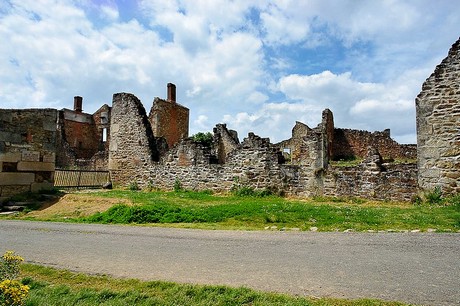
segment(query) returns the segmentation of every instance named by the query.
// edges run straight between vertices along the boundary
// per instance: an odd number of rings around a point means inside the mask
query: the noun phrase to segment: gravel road
[[[429,305],[460,305],[460,234],[410,233],[351,233],[214,231],[124,226],[55,223],[0,220],[0,252],[14,250],[29,262],[93,274],[104,274],[121,277],[205,284],[220,284],[234,286],[245,286],[261,290],[322,297],[355,298],[374,298]]]

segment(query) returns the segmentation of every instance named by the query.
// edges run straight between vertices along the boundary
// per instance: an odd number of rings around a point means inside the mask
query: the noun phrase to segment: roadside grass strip
[[[25,302],[26,306],[67,305],[254,305],[298,305],[325,306],[329,305],[340,306],[384,306],[408,305],[403,303],[368,299],[351,300],[292,296],[283,294],[262,292],[242,287],[236,288],[221,286],[181,284],[159,281],[143,281],[132,279],[119,279],[106,276],[94,276],[30,264],[22,264],[21,269],[22,282],[30,287],[29,296]]]
[[[182,191],[178,192],[150,192],[123,190],[115,190],[107,192],[75,193],[74,201],[78,201],[78,195],[86,202],[89,196],[95,199],[91,205],[107,207],[87,216],[74,211],[46,214],[46,210],[36,213],[25,213],[15,218],[20,218],[32,220],[63,221],[93,223],[131,224],[188,228],[241,230],[288,229],[303,231],[417,231],[460,232],[460,197],[458,196],[443,200],[434,204],[422,203],[370,201],[356,198],[327,198],[321,197],[303,200],[271,196],[252,196],[214,195],[209,192]],[[114,204],[106,206],[109,202]]]

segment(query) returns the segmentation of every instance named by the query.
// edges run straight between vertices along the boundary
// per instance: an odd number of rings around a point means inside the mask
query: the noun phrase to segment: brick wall
[[[0,199],[12,196],[12,195],[30,191],[35,192],[41,189],[49,189],[53,187],[54,178],[56,143],[56,131],[57,111],[53,109],[35,109],[13,110],[0,109]]]
[[[416,99],[416,105],[418,156],[418,185],[423,190],[432,190],[436,187],[440,187],[444,193],[460,193],[460,38],[451,48],[446,58],[438,65],[433,73],[423,84],[422,90]]]

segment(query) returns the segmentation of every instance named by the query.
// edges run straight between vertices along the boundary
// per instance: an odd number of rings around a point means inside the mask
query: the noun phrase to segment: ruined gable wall
[[[92,115],[96,130],[96,134],[92,137],[98,140],[98,151],[108,151],[110,142],[110,133],[111,107],[105,104],[100,108]],[[104,142],[104,138],[104,129],[106,134],[106,138]]]
[[[89,159],[99,150],[99,137],[97,129],[94,123],[92,115],[81,113],[66,109],[63,110],[64,118],[62,124],[64,125],[63,130],[65,134],[65,139],[76,155],[76,158]]]
[[[170,148],[183,139],[188,137],[189,129],[189,110],[181,105],[177,103],[156,98],[155,98],[149,114],[149,119],[155,137],[164,137],[166,140]]]
[[[423,190],[431,190],[438,186],[442,188],[443,193],[460,193],[460,38],[452,47],[447,56],[436,68],[433,74],[423,83],[422,90],[416,99],[416,105],[418,156],[418,185]]]
[[[216,150],[212,153],[218,158],[218,163],[222,164],[226,163],[228,154],[238,148],[239,142],[236,131],[233,133],[227,129],[226,124],[217,124],[213,130],[214,134],[213,139],[213,145]]]
[[[391,138],[389,130],[373,132],[373,133],[366,131],[349,129],[335,128],[334,131],[332,150],[333,159],[337,160],[349,157],[355,157],[362,158],[366,156],[367,148],[371,146],[376,148],[384,158],[401,159],[401,158],[412,159],[416,158],[416,145],[401,145]]]
[[[35,109],[13,110],[0,109],[0,199],[24,192],[30,191],[34,192],[43,189],[52,189],[54,178],[56,143],[56,131],[57,111],[53,109]]]
[[[147,117],[145,110],[138,98],[131,94],[127,93],[118,93],[113,95],[113,100],[111,116],[109,159],[109,163],[108,167],[111,172],[112,179],[117,185],[126,186],[135,181],[146,181],[145,179],[156,153],[155,142],[150,124]]]
[[[301,122],[296,121],[295,125],[292,130],[292,137],[289,139],[281,142],[277,144],[281,151],[288,150],[289,152],[289,159],[290,163],[294,164],[300,164],[302,157],[302,152],[301,148],[303,140],[303,138],[312,133],[312,129],[311,129],[305,124]]]

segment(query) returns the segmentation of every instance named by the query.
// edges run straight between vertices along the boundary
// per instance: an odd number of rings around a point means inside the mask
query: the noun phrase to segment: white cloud
[[[113,5],[101,5],[101,7],[100,8],[102,17],[107,19],[111,21],[117,20],[119,17],[119,12],[117,7]]]
[[[113,93],[123,91],[135,93],[148,109],[154,96],[164,97],[166,82],[174,82],[178,87],[178,101],[191,109],[191,130],[209,129],[222,119],[228,120],[229,126],[243,133],[251,131],[279,140],[289,137],[290,131],[296,119],[315,127],[324,108],[333,110],[337,126],[375,130],[389,127],[401,139],[414,139],[415,122],[413,102],[423,82],[447,53],[448,48],[458,38],[460,25],[460,7],[451,0],[370,1],[358,2],[353,0],[334,2],[319,0],[308,1],[186,0],[142,0],[137,5],[129,4],[130,16],[126,15],[127,1],[106,0],[97,2],[86,0],[71,2],[63,0],[13,0],[0,3],[0,40],[9,43],[0,44],[0,59],[3,63],[0,72],[0,107],[12,108],[33,107],[71,107],[73,95],[83,95],[85,111],[93,112],[103,103],[110,103]]]

